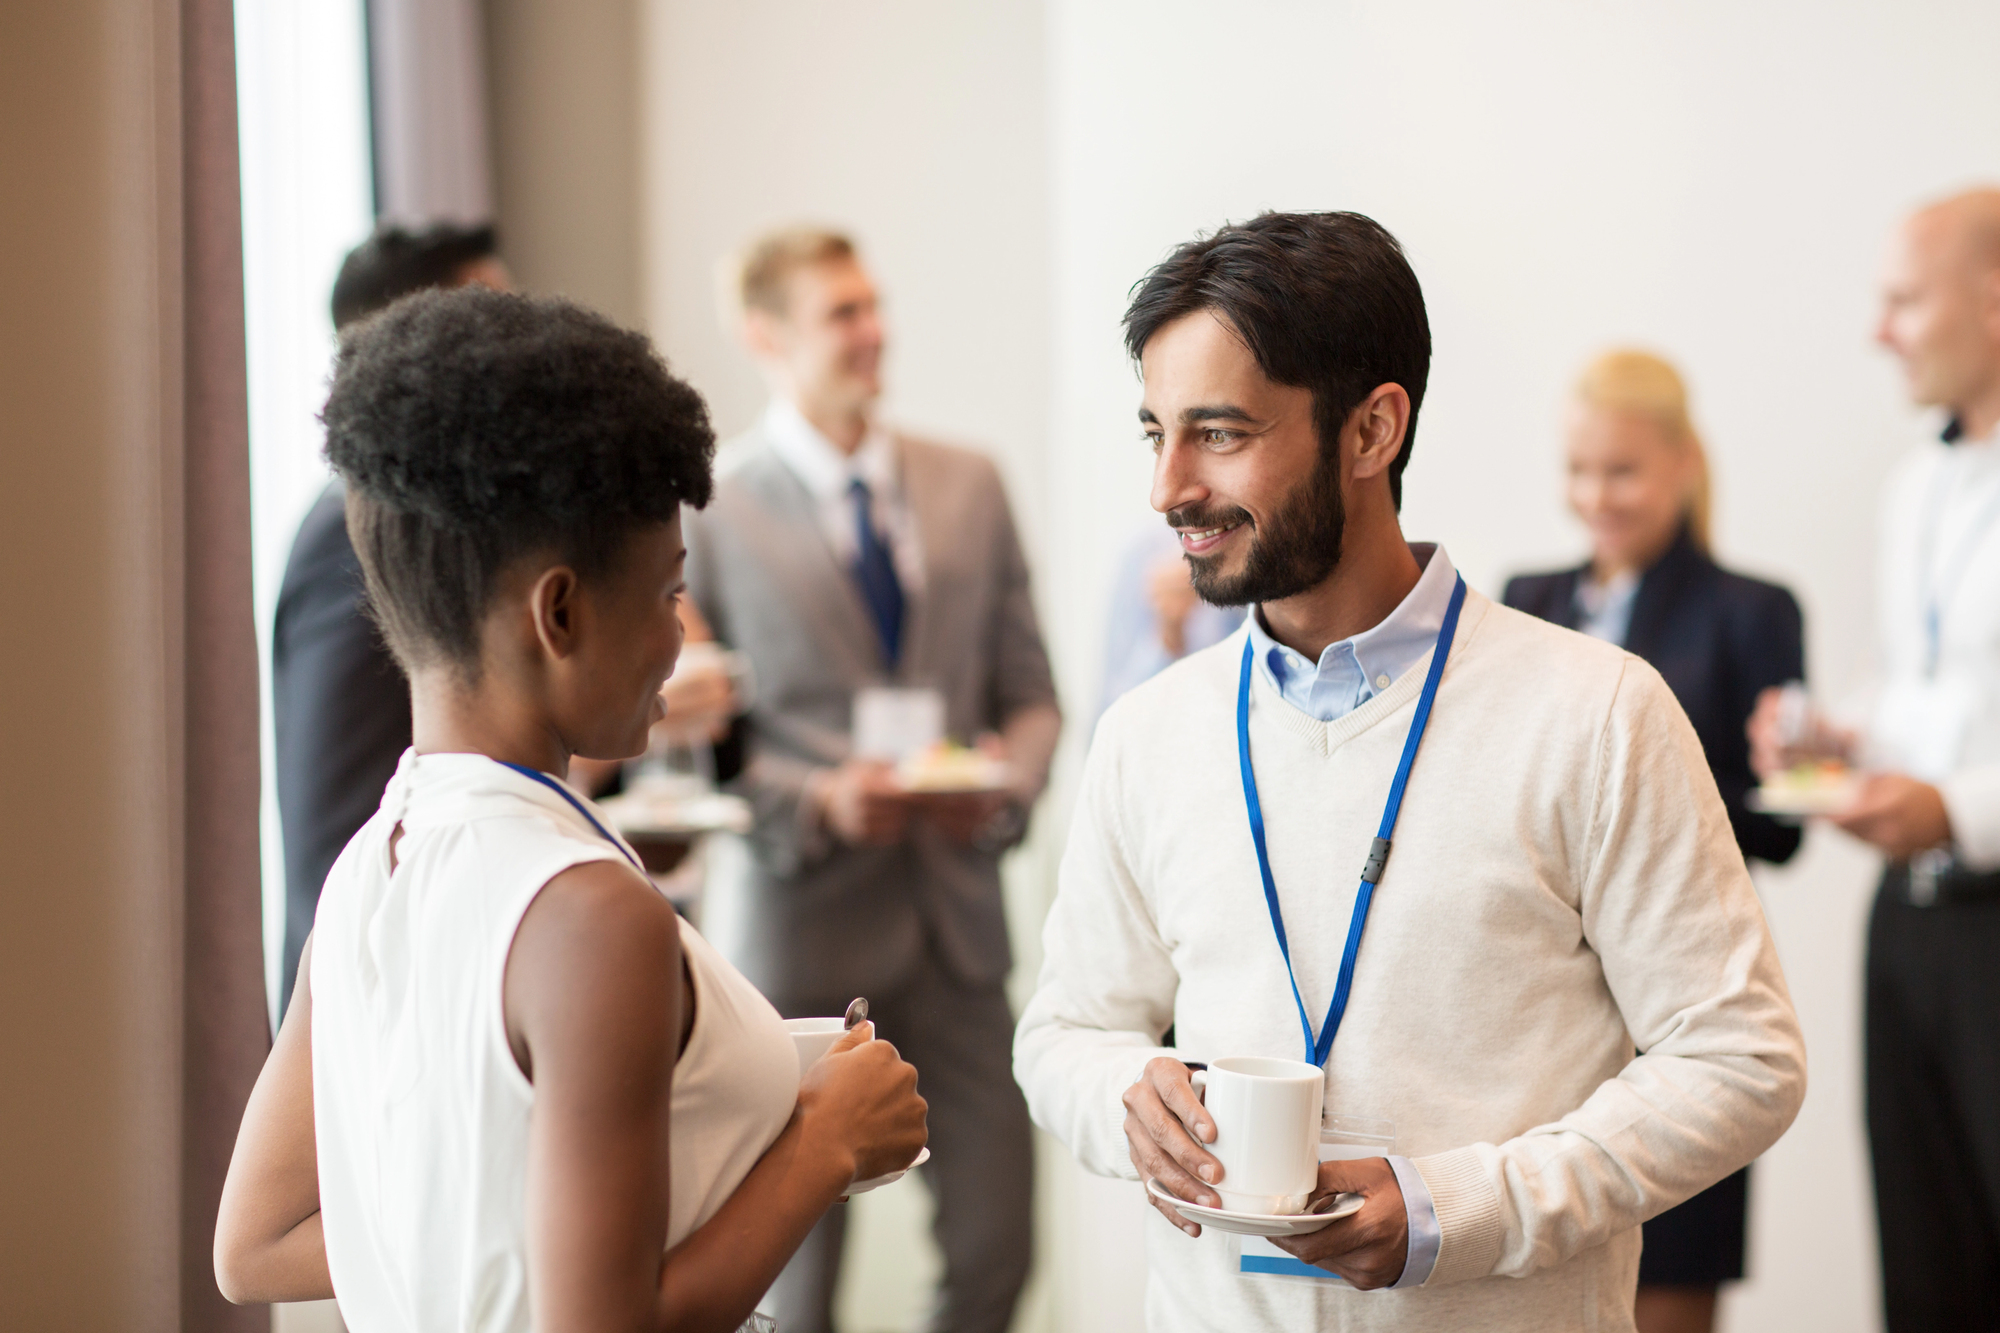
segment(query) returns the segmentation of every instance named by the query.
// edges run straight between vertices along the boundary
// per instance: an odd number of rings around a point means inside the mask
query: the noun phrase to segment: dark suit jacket
[[[377,811],[385,787],[413,736],[408,683],[363,609],[363,575],[345,525],[343,487],[332,482],[304,518],[287,563],[274,618],[272,663],[276,774],[286,876],[285,945],[281,1005],[288,1005],[304,940],[310,930],[320,890],[334,860],[361,825]]]
[[[1723,570],[1683,533],[1665,555],[1643,575],[1634,602],[1625,648],[1657,668],[1685,710],[1701,742],[1743,853],[1774,863],[1788,860],[1800,845],[1801,829],[1746,810],[1744,797],[1755,784],[1744,727],[1762,689],[1803,678],[1802,616],[1789,590]],[[1574,594],[1588,567],[1511,579],[1502,595],[1505,604],[1573,629],[1580,623]]]

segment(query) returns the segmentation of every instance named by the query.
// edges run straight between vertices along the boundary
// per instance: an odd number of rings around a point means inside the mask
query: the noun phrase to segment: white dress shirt
[[[1926,444],[1895,473],[1885,501],[1878,601],[1884,673],[1868,719],[1863,759],[1869,766],[1904,772],[1938,786],[1949,814],[1956,856],[1971,870],[2000,869],[2000,445],[1988,440]]]
[[[874,526],[891,550],[904,594],[913,598],[924,586],[923,557],[915,520],[902,484],[899,454],[891,435],[873,423],[852,455],[843,454],[786,399],[773,399],[764,415],[761,426],[779,455],[816,501],[820,526],[839,565],[851,569],[858,559],[858,537],[851,483],[858,478],[869,487]]]

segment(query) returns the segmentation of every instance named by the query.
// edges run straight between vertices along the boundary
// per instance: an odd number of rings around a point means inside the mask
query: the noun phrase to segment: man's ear
[[[1352,444],[1352,476],[1358,480],[1383,475],[1401,452],[1410,419],[1410,399],[1400,384],[1386,383],[1376,387],[1351,413],[1346,428]]]
[[[579,579],[574,570],[566,565],[556,565],[546,570],[536,579],[529,592],[527,608],[536,636],[544,651],[557,660],[566,658],[576,651],[579,590]]]
[[[744,311],[741,322],[740,333],[744,346],[755,357],[761,360],[773,360],[782,358],[786,349],[784,320],[764,309],[751,308]]]

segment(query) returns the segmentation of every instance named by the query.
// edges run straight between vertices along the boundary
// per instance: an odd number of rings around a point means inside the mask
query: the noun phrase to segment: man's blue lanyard
[[[1937,544],[1943,523],[1943,512],[1956,479],[1942,466],[1938,480],[1933,483],[1919,534],[1918,574],[1924,617],[1925,647],[1924,671],[1927,677],[1935,677],[1941,653],[1942,612],[1972,563],[1972,559],[2000,511],[2000,497],[1995,497],[1982,509],[1955,553],[1958,558],[1937,570]]]
[[[646,872],[643,867],[621,841],[608,831],[579,799],[562,784],[543,772],[520,764],[495,760],[507,768],[540,783],[554,791],[578,811],[592,827],[618,850],[643,876]]]
[[[1336,985],[1323,1028],[1316,1038],[1295,979],[1280,903],[1267,851],[1266,833],[1250,751],[1249,709],[1255,645],[1246,640],[1242,661],[1236,717],[1240,768],[1246,808],[1270,918],[1285,965],[1303,1031],[1307,1062],[1324,1067],[1347,1004],[1359,947],[1375,887],[1383,874],[1408,778],[1431,711],[1465,597],[1466,583],[1460,574],[1452,593],[1378,829],[1363,869]]]

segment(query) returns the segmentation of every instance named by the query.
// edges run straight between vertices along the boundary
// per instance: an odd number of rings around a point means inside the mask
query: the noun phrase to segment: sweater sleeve
[[[1058,875],[1058,889],[1044,928],[1044,960],[1037,987],[1018,1025],[1014,1050],[1015,1073],[1036,1123],[1065,1143],[1087,1171],[1137,1180],[1125,1140],[1122,1095],[1154,1057],[1178,1055],[1159,1041],[1172,1020],[1179,978],[1149,903],[1139,889],[1119,829],[1115,707],[1102,724],[1087,761],[1082,791]]]
[[[1805,1083],[1803,1043],[1772,940],[1694,732],[1653,668],[1629,656],[1595,756],[1583,844],[1572,859],[1584,942],[1598,955],[1607,987],[1641,1053],[1563,1118],[1501,1143],[1476,1143],[1416,1160],[1436,1205],[1442,1239],[1430,1286],[1495,1274],[1517,1277],[1559,1263],[1671,1207],[1751,1161],[1785,1132],[1801,1104]]]

